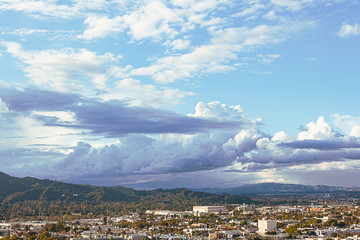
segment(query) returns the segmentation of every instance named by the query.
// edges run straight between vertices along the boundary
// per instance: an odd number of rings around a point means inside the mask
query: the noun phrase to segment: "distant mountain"
[[[0,172],[0,203],[3,204],[20,202],[33,200],[38,201],[59,201],[64,203],[69,202],[87,202],[91,203],[108,202],[136,202],[149,201],[155,204],[160,203],[167,207],[172,208],[175,201],[184,201],[196,203],[236,203],[251,202],[251,199],[243,196],[221,195],[184,189],[171,189],[167,190],[161,189],[147,191],[145,190],[136,190],[120,186],[112,187],[104,187],[88,185],[72,184],[49,180],[41,180],[31,177],[19,178],[10,176],[4,173]]]
[[[193,189],[193,190],[206,192],[209,193],[220,194],[224,193],[231,194],[280,194],[301,193],[327,193],[343,191],[360,191],[360,188],[352,187],[354,188],[339,187],[320,185],[304,185],[292,184],[270,183],[261,183],[257,184],[248,184],[232,188],[209,188]]]

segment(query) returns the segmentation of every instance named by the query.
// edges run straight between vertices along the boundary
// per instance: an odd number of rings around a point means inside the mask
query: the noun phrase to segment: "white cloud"
[[[111,62],[116,62],[117,58],[113,54],[109,53],[102,55],[98,55],[94,52],[84,49],[77,51],[71,48],[59,50],[23,51],[20,44],[12,42],[1,43],[8,49],[6,51],[26,65],[23,69],[27,77],[29,77],[36,86],[53,89],[60,91],[75,91],[80,90],[87,81],[83,82],[83,78],[90,78],[96,87],[101,89],[105,88],[108,75],[105,65]]]
[[[114,32],[120,32],[124,28],[121,17],[116,17],[112,19],[110,19],[106,16],[102,17],[96,16],[90,16],[83,22],[88,26],[87,28],[83,33],[83,34],[78,36],[78,37],[86,40],[90,40],[96,38],[105,38],[109,33]]]
[[[256,142],[263,136],[258,132],[257,128],[252,127],[248,129],[244,129],[240,131],[234,137],[229,139],[226,143],[223,144],[223,148],[227,156],[231,156],[232,158],[237,159],[244,156],[244,154],[253,150],[257,148]]]
[[[215,9],[219,7],[220,5],[224,4],[228,4],[232,1],[226,0],[172,0],[173,5],[176,6],[184,8],[189,8],[193,10],[195,12],[201,12],[210,11]]]
[[[0,97],[0,113],[7,112],[9,111],[8,107],[1,99]]]
[[[157,59],[153,64],[147,67],[142,67],[132,70],[131,74],[135,76],[152,76],[158,82],[166,83],[173,82],[178,79],[184,79],[206,74],[211,73],[227,72],[235,69],[236,63],[231,64],[238,59],[238,53],[264,45],[275,44],[285,40],[290,33],[297,32],[312,23],[304,23],[295,25],[289,22],[288,23],[273,26],[263,25],[256,26],[252,28],[245,27],[239,28],[229,28],[218,30],[212,32],[213,36],[211,44],[203,45],[193,48],[191,52],[186,53],[179,55],[167,56]],[[269,62],[281,56],[276,54],[263,57],[264,61]]]
[[[352,169],[355,167],[360,167],[358,161],[350,160],[348,161],[342,161],[328,162],[324,162],[316,164],[307,164],[296,166],[294,166],[288,167],[288,169],[300,171],[322,171],[337,170],[341,170]]]
[[[188,48],[189,48],[189,47],[191,43],[191,41],[189,40],[179,39],[175,39],[177,40],[169,40],[164,43],[164,45],[165,45],[174,50],[184,50]]]
[[[263,17],[266,19],[271,20],[276,20],[278,16],[277,16],[275,11],[273,10],[268,11]]]
[[[173,82],[178,79],[192,78],[195,75],[218,72],[226,72],[230,70],[234,70],[236,68],[225,64],[231,59],[236,59],[237,57],[232,51],[231,46],[221,45],[205,45],[194,49],[192,52],[178,56],[169,56],[158,59],[154,64],[148,67],[143,67],[132,70],[131,74],[135,76],[151,76],[158,82],[166,83]]]
[[[311,122],[306,125],[308,129],[299,133],[296,140],[283,131],[277,133],[271,138],[267,136],[261,135],[254,139],[256,148],[248,148],[243,157],[240,157],[237,162],[231,169],[254,172],[262,171],[265,169],[275,169],[283,172],[287,169],[299,169],[303,167],[307,169],[319,170],[350,169],[354,167],[354,161],[360,158],[360,142],[357,130],[360,129],[356,126],[350,134],[344,136],[334,131],[324,117],[319,117],[316,122]],[[335,162],[331,168],[324,168],[325,165]],[[246,141],[248,145],[251,141]]]
[[[278,142],[284,142],[293,140],[293,139],[289,134],[284,131],[280,131],[280,132],[275,133],[271,140],[271,141]]]
[[[325,118],[321,116],[321,117],[318,118],[316,122],[311,122],[306,125],[307,126],[307,130],[300,132],[297,137],[298,140],[312,139],[314,140],[331,139],[335,137],[336,136],[336,132],[331,128],[329,124],[325,119]]]
[[[31,16],[36,18],[43,17],[51,17],[67,19],[72,18],[76,18],[86,16],[89,14],[88,11],[95,10],[97,11],[106,9],[111,6],[115,9],[125,4],[118,3],[114,0],[85,0],[69,1],[67,5],[64,1],[54,0],[1,0],[0,5],[0,10],[7,11],[14,11],[23,12]]]
[[[48,30],[40,29],[33,29],[23,28],[19,28],[21,29],[17,29],[11,32],[11,34],[20,35],[18,36],[23,36],[35,34],[44,34],[48,32]]]
[[[332,116],[333,120],[333,124],[340,129],[346,134],[350,134],[350,135],[351,136],[354,136],[350,133],[354,130],[353,129],[358,127],[359,125],[360,127],[360,117],[355,117],[350,115],[346,115],[334,114]]]
[[[314,1],[312,0],[271,0],[271,3],[276,6],[280,7],[285,8],[292,11],[298,11],[309,5],[313,4]]]
[[[266,169],[257,173],[259,179],[256,180],[256,183],[265,183],[269,182],[282,183],[294,183],[294,180],[292,179],[284,179],[284,178],[283,174],[276,171],[276,169]]]
[[[360,137],[360,125],[357,126],[355,126],[351,129],[351,133],[350,131],[349,136],[359,137],[358,138]]]
[[[43,1],[35,0],[2,0],[0,3],[0,10],[6,10],[21,11],[30,14],[35,14],[33,15],[40,14],[46,16],[54,16],[64,18],[68,18],[76,15],[79,11],[75,8],[64,4],[63,5],[57,4],[52,0],[41,0]]]
[[[357,23],[353,24],[355,25],[345,24],[344,23],[338,32],[337,35],[340,37],[347,37],[356,36],[360,35],[360,25]]]
[[[170,104],[174,104],[178,103],[179,99],[183,99],[187,96],[191,96],[195,93],[182,91],[180,89],[176,89],[165,87],[157,88],[156,86],[149,84],[143,84],[138,80],[130,78],[125,78],[115,83],[115,88],[112,88],[110,92],[101,97],[105,99],[118,99],[122,100],[126,102],[131,106],[153,106],[151,107],[167,106]]]
[[[129,74],[132,69],[130,65],[123,67],[112,65],[117,63],[119,56],[115,56],[109,53],[103,55],[99,55],[94,52],[84,49],[77,50],[73,49],[26,51],[22,50],[21,45],[13,42],[6,42],[2,44],[8,49],[6,51],[19,60],[25,65],[23,69],[34,85],[44,89],[53,89],[64,92],[83,92],[83,87],[89,85],[90,80],[97,89],[101,90],[96,97],[101,97],[105,100],[117,99],[126,101],[130,106],[149,106],[156,107],[179,103],[180,99],[194,95],[192,92],[163,86],[159,88],[154,85],[141,83],[140,81],[129,77]],[[111,86],[106,85],[109,79],[111,79]]]
[[[171,38],[177,34],[176,30],[170,26],[171,23],[183,21],[181,15],[179,16],[178,9],[172,9],[166,6],[163,2],[157,1],[152,1],[154,2],[149,2],[137,11],[132,13],[133,14],[124,15],[123,18],[124,23],[130,28],[128,34],[132,36],[136,40],[140,40],[146,38],[153,38],[156,40],[158,40],[164,35]]]
[[[180,3],[176,1],[169,2],[158,0],[153,1],[146,1],[139,4],[133,9],[126,11],[126,13],[113,18],[105,16],[90,16],[83,23],[87,25],[87,29],[78,37],[88,40],[105,37],[111,33],[120,33],[124,32],[135,40],[151,39],[157,41],[164,39],[172,39],[179,34],[194,29],[196,25],[201,26],[209,26],[218,24],[222,21],[209,15],[208,13],[215,10],[217,6],[221,5],[227,2],[217,0],[188,2]]]
[[[2,137],[0,140],[0,149],[17,149],[15,148],[24,149],[28,148],[29,143],[37,149],[42,148],[43,144],[47,149],[47,151],[63,151],[62,146],[69,146],[77,141],[85,131],[53,126],[45,126],[35,119],[38,116],[50,116],[62,117],[63,120],[69,120],[68,113],[47,113],[35,112],[25,116],[14,114],[10,115],[5,112],[4,115],[0,114],[0,134]],[[38,156],[34,155],[32,160],[35,160]],[[51,161],[51,159],[47,159],[44,161]],[[39,144],[39,147],[35,146]],[[20,162],[20,155],[19,160]]]
[[[288,19],[280,21],[276,24],[269,25],[263,24],[251,27],[231,27],[218,30],[213,32],[213,37],[212,42],[216,44],[229,44],[233,45],[238,46],[238,50],[242,50],[245,48],[255,47],[258,46],[275,44],[284,41],[289,38],[292,34],[296,33],[306,28],[313,26],[314,23],[311,21],[305,21],[301,22]]]
[[[266,5],[255,2],[255,3],[244,9],[242,11],[235,14],[234,17],[244,17],[250,15],[254,16],[260,10],[266,8]]]
[[[197,103],[194,114],[190,114],[188,115],[193,117],[210,118],[218,118],[230,120],[240,119],[244,119],[247,118],[246,113],[243,108],[239,105],[233,106],[228,106],[224,104],[222,104],[218,101],[208,103],[202,102]]]
[[[260,63],[266,64],[274,62],[276,59],[281,58],[281,55],[277,54],[270,54],[264,55],[261,54],[257,55],[257,58]]]
[[[48,112],[40,111],[34,111],[33,110],[32,115],[38,116],[53,117],[57,118],[59,122],[75,122],[76,117],[74,113],[70,112],[60,111],[46,111]]]

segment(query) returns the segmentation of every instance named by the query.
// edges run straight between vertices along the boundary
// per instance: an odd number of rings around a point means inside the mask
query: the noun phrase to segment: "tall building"
[[[268,232],[276,231],[276,220],[268,220],[264,219],[262,220],[258,220],[258,231],[259,233],[264,235],[267,231]]]

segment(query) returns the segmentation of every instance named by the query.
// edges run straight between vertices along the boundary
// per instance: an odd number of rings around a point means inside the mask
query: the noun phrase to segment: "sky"
[[[360,4],[359,0],[111,0],[1,0],[0,5],[0,171],[19,177],[29,176],[70,182],[109,186],[120,185],[141,189],[185,187],[191,188],[212,187],[233,187],[246,184],[267,182],[343,186],[360,186]]]

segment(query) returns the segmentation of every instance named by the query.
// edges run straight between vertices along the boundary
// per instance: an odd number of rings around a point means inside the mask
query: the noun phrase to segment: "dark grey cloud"
[[[34,110],[49,111],[57,111],[66,109],[70,106],[80,101],[80,96],[73,94],[66,94],[53,91],[35,89],[31,88],[25,89],[22,91],[14,89],[2,88],[0,91],[0,97],[7,105],[10,110],[18,112],[25,112]]]
[[[346,148],[360,148],[360,144],[357,142],[353,141],[333,140],[298,140],[300,141],[296,141],[283,143],[278,144],[278,146],[291,147],[291,148],[308,149],[329,150],[341,149]]]
[[[26,113],[33,110],[44,111],[69,111],[74,113],[76,117],[76,121],[72,122],[64,122],[54,116],[34,115],[33,117],[47,126],[57,126],[71,128],[91,130],[92,133],[102,135],[106,137],[117,137],[131,133],[190,133],[203,132],[215,129],[221,129],[232,128],[242,125],[241,121],[226,121],[196,118],[183,115],[168,111],[158,109],[126,106],[120,101],[114,101],[102,102],[97,99],[86,99],[74,94],[67,94],[44,90],[32,89],[26,89],[22,91],[11,89],[2,89],[0,92],[0,97],[8,106],[11,111]]]
[[[75,113],[78,120],[77,124],[73,125],[58,125],[63,126],[76,128],[91,129],[94,134],[103,134],[109,137],[117,137],[123,134],[132,133],[189,133],[202,132],[215,129],[233,128],[241,124],[239,122],[212,120],[208,120],[190,117],[163,110],[135,107],[125,107],[121,102],[117,101],[106,102],[104,103],[92,101],[85,103],[80,106],[73,106],[72,110]]]

